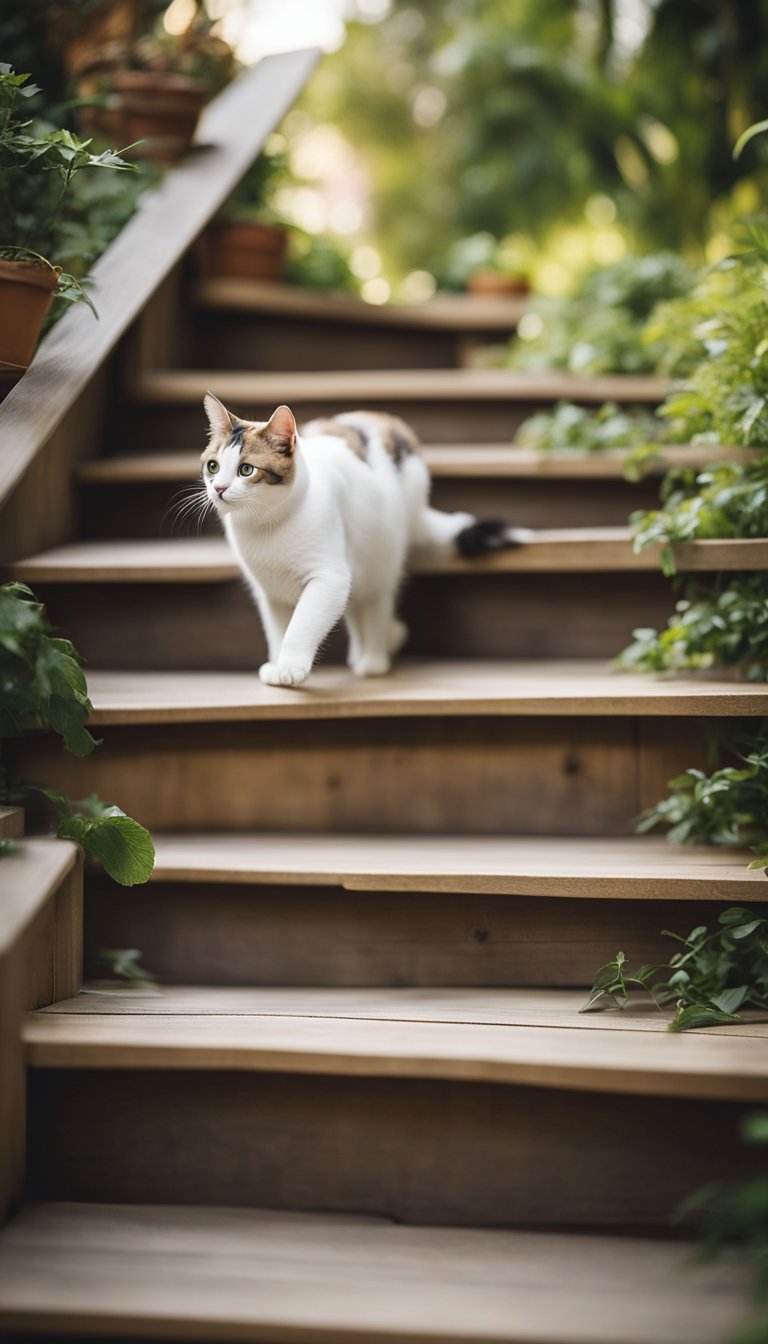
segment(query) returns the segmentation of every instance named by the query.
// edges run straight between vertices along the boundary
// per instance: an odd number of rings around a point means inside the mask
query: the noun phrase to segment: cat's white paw
[[[278,663],[267,662],[259,668],[259,676],[262,683],[274,686],[298,686],[304,683],[309,675],[312,664],[308,662],[282,661]]]
[[[352,665],[352,672],[359,677],[372,677],[385,675],[390,671],[391,665],[390,658],[386,654],[374,655],[363,655],[354,661]]]

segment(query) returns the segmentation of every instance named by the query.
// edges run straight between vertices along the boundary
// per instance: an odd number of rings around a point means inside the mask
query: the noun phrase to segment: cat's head
[[[232,413],[209,391],[203,400],[210,428],[208,445],[201,456],[203,480],[206,492],[220,514],[246,509],[267,518],[284,500],[294,481],[296,471],[297,431],[295,418],[288,406],[279,406],[268,422],[243,420]]]

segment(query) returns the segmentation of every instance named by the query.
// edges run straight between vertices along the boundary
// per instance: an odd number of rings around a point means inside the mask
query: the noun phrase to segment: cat
[[[443,557],[457,553],[468,557],[530,540],[530,532],[498,522],[477,522],[471,513],[445,513],[429,507],[430,476],[414,433],[405,422],[390,414],[359,411],[309,422],[299,433],[293,412],[281,405],[267,422],[249,421],[233,414],[210,392],[203,398],[210,429],[209,443],[201,458],[204,486],[259,608],[268,646],[268,661],[259,668],[260,681],[272,686],[297,687],[306,681],[321,645],[342,616],[349,634],[349,665],[356,676],[384,676],[409,633],[395,611],[408,555],[415,550]]]

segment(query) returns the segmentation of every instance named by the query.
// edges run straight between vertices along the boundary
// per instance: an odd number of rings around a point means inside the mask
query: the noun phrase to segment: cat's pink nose
[[[220,495],[226,492],[229,486],[215,485],[214,488],[216,492]]]

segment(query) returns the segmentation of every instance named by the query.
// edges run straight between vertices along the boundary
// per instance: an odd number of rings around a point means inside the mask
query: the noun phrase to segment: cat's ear
[[[208,420],[211,434],[230,434],[238,421],[211,392],[206,392],[203,404]]]
[[[297,431],[296,422],[292,412],[286,405],[281,405],[274,413],[268,423],[267,428],[270,434],[279,441],[281,451],[287,455],[292,455],[296,449]]]

